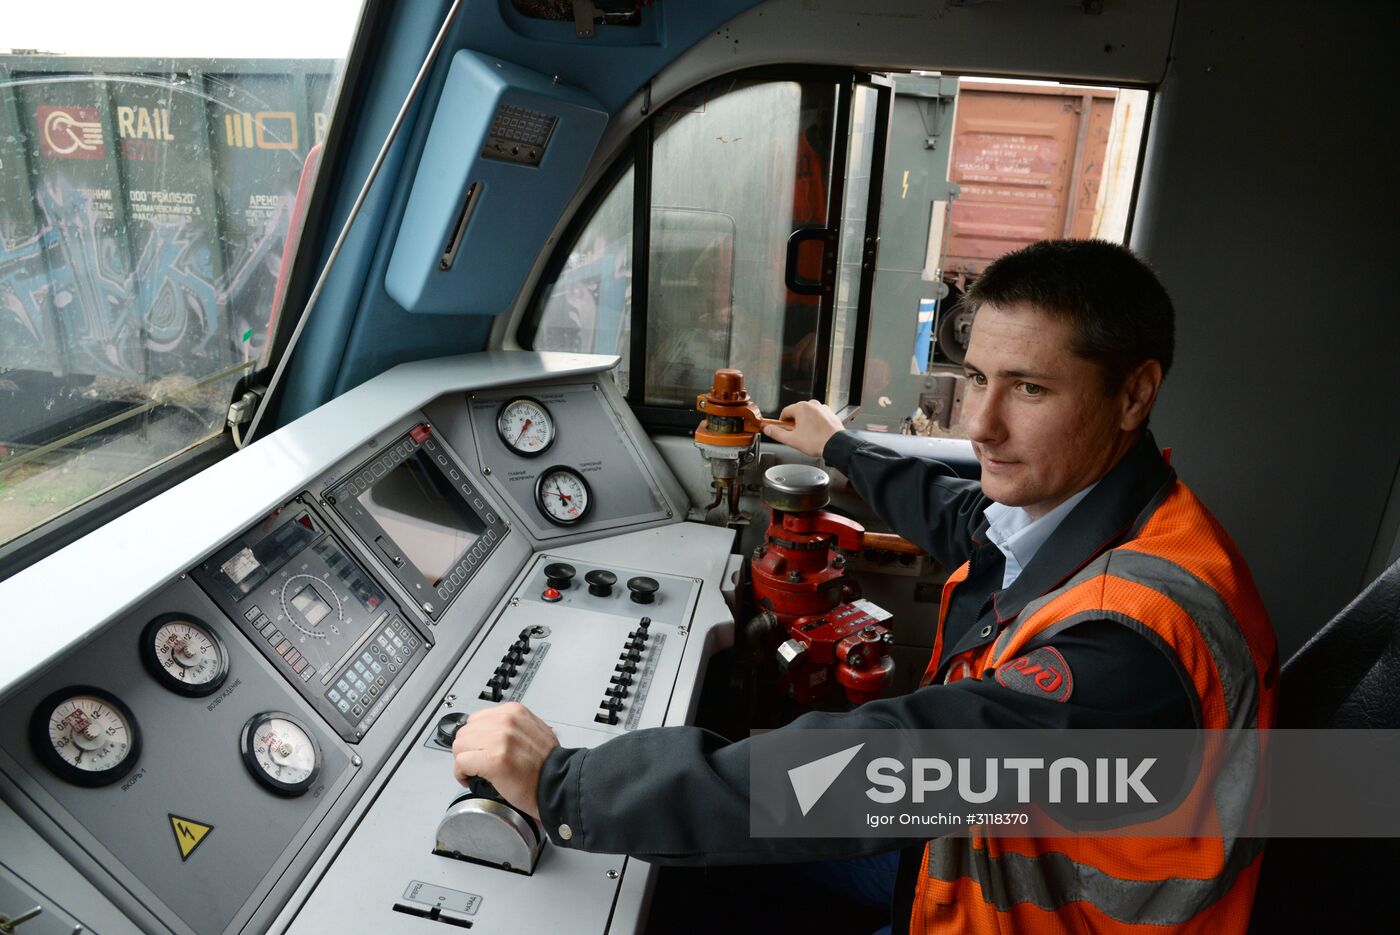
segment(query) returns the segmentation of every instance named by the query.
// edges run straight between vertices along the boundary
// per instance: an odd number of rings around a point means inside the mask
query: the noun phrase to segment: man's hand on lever
[[[478,776],[490,782],[504,800],[539,821],[537,791],[540,774],[550,751],[560,744],[552,728],[517,701],[473,712],[457,733],[453,743],[454,777],[461,785],[467,785],[469,776]]]
[[[827,443],[833,435],[844,429],[844,425],[829,407],[815,400],[796,402],[783,409],[779,417],[783,421],[793,421],[793,427],[769,424],[762,428],[766,436],[796,449],[812,457],[820,458]]]

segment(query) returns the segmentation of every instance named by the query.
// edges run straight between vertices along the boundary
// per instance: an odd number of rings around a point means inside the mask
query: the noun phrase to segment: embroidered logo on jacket
[[[1055,648],[1046,646],[1037,648],[996,669],[996,680],[1005,687],[1037,696],[1047,696],[1057,701],[1064,702],[1070,697],[1073,685],[1072,673],[1062,655]]]

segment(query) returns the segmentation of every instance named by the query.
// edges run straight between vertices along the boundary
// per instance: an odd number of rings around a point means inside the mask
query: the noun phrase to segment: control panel
[[[697,621],[703,618],[704,579],[676,574],[684,549],[722,561],[733,534],[714,527],[677,527],[534,554],[444,689],[440,706],[421,721],[413,742],[369,811],[289,929],[296,934],[356,925],[388,933],[434,932],[427,922],[491,933],[604,932],[614,925],[620,891],[634,863],[623,857],[555,848],[532,820],[491,799],[489,791],[457,789],[451,778],[451,747],[456,731],[474,711],[517,700],[548,723],[566,748],[596,746],[621,733],[675,722],[678,688],[689,688],[684,661]],[[716,581],[711,564],[697,562],[696,573]],[[655,557],[650,569],[635,560],[648,553]]]
[[[602,358],[567,365],[541,354],[503,354],[411,365],[377,379],[166,492],[0,587],[10,606],[50,615],[38,638],[64,631],[62,646],[5,681],[0,726],[0,895],[41,893],[45,915],[100,931],[194,933],[366,931],[416,933],[431,923],[502,932],[604,931],[639,920],[651,870],[625,858],[561,851],[485,783],[463,790],[452,781],[450,748],[456,729],[473,712],[519,700],[552,725],[566,746],[594,746],[626,732],[686,720],[718,628],[732,625],[719,591],[734,533],[683,523],[685,493],[604,376]]]
[[[546,541],[664,521],[673,513],[653,465],[642,454],[637,441],[627,429],[611,392],[605,391],[599,383],[529,387],[471,394],[465,411],[466,425],[453,428],[470,434],[484,479],[509,505],[534,540]]]
[[[695,580],[618,566],[609,567],[537,554],[522,584],[515,591],[468,666],[462,693],[466,709],[518,700],[550,724],[569,724],[610,734],[659,725],[674,681],[697,588]],[[655,694],[661,701],[649,704]]]
[[[358,742],[374,724],[405,679],[428,651],[429,643],[363,567],[347,553],[312,506],[300,498],[283,507],[196,568],[193,575],[226,614],[347,742]]]
[[[169,929],[179,932],[236,932],[251,914],[250,894],[264,893],[355,774],[351,751],[299,694],[290,690],[286,661],[262,650],[266,640],[249,643],[192,580],[184,577],[73,652],[61,666],[6,700],[0,727],[0,765],[8,775],[28,777],[27,793],[65,835],[116,878],[121,905],[139,901]],[[152,657],[168,678],[137,660]]]

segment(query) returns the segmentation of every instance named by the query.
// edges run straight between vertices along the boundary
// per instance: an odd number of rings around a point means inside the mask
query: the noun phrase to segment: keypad
[[[405,662],[419,648],[420,640],[415,632],[395,615],[346,667],[332,687],[325,694],[327,701],[359,727],[365,729],[378,717],[389,694],[389,683]]]

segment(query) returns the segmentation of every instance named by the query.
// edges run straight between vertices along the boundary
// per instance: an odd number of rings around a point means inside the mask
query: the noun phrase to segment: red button
[[[542,594],[542,599],[547,602],[557,602],[561,600],[562,596],[558,590],[552,587],[546,587]]]
[[[420,423],[412,428],[409,433],[412,440],[416,443],[420,444],[426,440],[430,434],[430,429],[428,425],[424,423]]]

